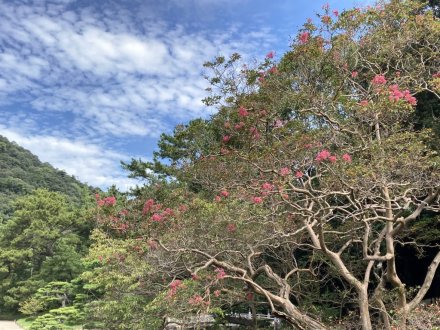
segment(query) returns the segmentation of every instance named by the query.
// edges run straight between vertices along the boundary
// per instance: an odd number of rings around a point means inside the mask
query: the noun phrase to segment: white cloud
[[[154,17],[154,13],[137,11],[132,8],[142,8],[144,1],[132,2],[130,11],[124,2],[103,4],[69,0],[33,1],[0,1],[0,133],[22,145],[46,161],[92,185],[104,187],[114,183],[123,189],[133,184],[119,168],[119,161],[129,158],[126,154],[107,147],[117,138],[157,138],[162,132],[167,131],[178,122],[185,122],[195,117],[210,114],[204,108],[201,101],[205,96],[206,83],[202,77],[202,63],[220,54],[228,55],[236,51],[247,54],[265,53],[275,40],[267,28],[245,33],[238,25],[225,30],[191,30],[179,24],[171,25]],[[193,2],[194,6],[211,6],[215,1],[206,0],[201,3]]]
[[[181,26],[171,28],[162,22],[152,20],[142,26],[134,23],[135,17],[115,8],[99,13],[87,7],[75,12],[67,9],[61,1],[49,11],[41,6],[11,5],[7,2],[2,4],[0,16],[0,68],[0,96],[3,104],[8,100],[13,101],[16,93],[24,93],[31,106],[40,111],[60,111],[74,114],[76,121],[82,121],[82,126],[92,126],[97,134],[109,133],[119,136],[137,135],[142,136],[157,136],[171,120],[177,119],[184,121],[204,113],[201,101],[206,85],[202,77],[202,63],[221,53],[228,54],[238,50],[251,53],[274,40],[269,31],[263,30],[246,34],[235,27],[227,31],[217,31],[190,33]]]

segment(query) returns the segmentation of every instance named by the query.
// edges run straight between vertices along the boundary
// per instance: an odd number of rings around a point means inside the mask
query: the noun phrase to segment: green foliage
[[[0,136],[0,171],[2,174],[0,177],[0,220],[9,218],[13,212],[13,208],[12,201],[16,198],[30,193],[37,188],[45,188],[52,191],[56,191],[67,195],[72,203],[78,206],[84,201],[84,194],[89,194],[92,189],[81,183],[73,177],[68,175],[63,171],[55,169],[49,163],[43,163],[33,154],[13,142],[8,141],[5,137]]]
[[[0,288],[1,292],[0,306],[5,305],[11,308],[16,308],[19,304],[24,302],[47,283],[54,281],[71,281],[84,270],[80,258],[86,253],[91,223],[88,219],[88,211],[78,208],[73,204],[69,203],[67,197],[55,192],[39,189],[27,196],[18,198],[14,203],[15,212],[7,222],[0,225]]]

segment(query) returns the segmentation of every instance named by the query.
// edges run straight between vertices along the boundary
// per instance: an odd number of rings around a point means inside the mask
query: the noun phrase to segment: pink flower
[[[129,213],[130,212],[126,209],[121,210],[119,213],[121,216],[127,216]]]
[[[280,128],[284,126],[284,121],[280,120],[282,119],[277,119],[274,124],[274,128]]]
[[[386,84],[387,81],[385,77],[383,76],[385,75],[377,75],[372,79],[372,83],[376,85],[381,85]]]
[[[322,151],[318,153],[317,157],[314,159],[319,162],[325,160],[327,160],[331,155],[329,151],[325,149],[323,150]]]
[[[263,201],[262,197],[254,196],[252,199],[252,201],[256,204],[261,204]]]
[[[302,44],[303,44],[307,43],[309,39],[310,35],[310,33],[306,31],[301,33],[300,32],[299,39]]]
[[[235,224],[229,223],[231,224],[228,224],[226,228],[229,233],[231,233],[235,232],[237,228]]]
[[[368,106],[368,100],[363,100],[359,102],[359,105],[363,107],[364,107]]]
[[[163,215],[168,216],[174,216],[174,212],[171,208],[167,208],[163,211]]]
[[[215,271],[217,273],[216,277],[218,278],[216,279],[223,279],[226,275],[225,270],[222,268],[216,268]]]
[[[278,68],[275,66],[271,67],[268,71],[269,73],[274,74],[278,73]]]
[[[162,221],[163,217],[161,214],[155,213],[154,213],[151,218],[152,221],[154,222],[158,222]]]
[[[224,143],[226,143],[230,141],[231,137],[228,135],[224,135],[222,139]]]
[[[216,195],[214,199],[216,202],[220,202],[221,201],[221,197],[217,195],[217,197]]]
[[[246,108],[242,107],[240,107],[238,113],[239,111],[239,116],[241,117],[245,117],[249,115],[249,114]]]
[[[333,10],[333,13],[335,17],[338,17],[339,15],[339,11],[337,10]]]
[[[116,198],[113,196],[109,196],[111,197],[106,197],[104,200],[104,205],[110,206],[114,206],[116,203]]]
[[[297,172],[296,170],[295,177],[298,178],[302,178],[304,175],[302,171],[298,170]]]
[[[187,301],[191,305],[199,305],[203,302],[203,298],[199,295],[195,295]]]
[[[326,15],[325,14],[322,18],[322,22],[325,24],[329,24],[329,23],[331,20],[330,16]]]
[[[150,199],[146,201],[143,208],[142,215],[144,215],[149,212],[150,212],[155,203],[156,202],[152,199]]]
[[[403,93],[405,100],[409,103],[414,106],[417,104],[417,99],[411,95],[409,91],[407,90],[406,89]]]
[[[273,190],[274,186],[270,183],[268,182],[266,182],[262,184],[262,190],[268,191]]]
[[[396,84],[392,84],[394,85],[389,86],[390,91],[390,95],[389,97],[390,101],[399,101],[403,96],[404,98],[404,94],[399,90],[399,86]]]
[[[282,176],[286,176],[290,174],[291,172],[291,170],[289,168],[285,167],[283,169],[282,167],[279,171],[279,174]]]
[[[225,190],[224,190],[220,192],[220,195],[224,197],[228,197],[229,196],[229,192]]]
[[[358,72],[356,71],[352,71],[351,76],[353,78],[359,77],[358,76]]]
[[[256,140],[258,140],[260,138],[260,134],[257,128],[255,127],[251,127],[249,130],[252,135],[252,137]]]
[[[266,58],[268,59],[272,59],[274,57],[274,53],[275,52],[271,51],[270,52],[266,54]]]
[[[432,77],[435,78],[440,78],[440,71],[439,71],[436,73],[432,74]]]
[[[240,122],[233,127],[237,130],[239,130],[244,127],[245,124],[242,122]]]
[[[219,297],[221,293],[220,290],[215,290],[214,292],[214,296],[217,297]]]
[[[345,153],[346,154],[342,155],[342,159],[346,162],[350,163],[352,160],[351,156],[349,154]]]
[[[178,280],[173,280],[169,285],[170,288],[172,289],[176,289],[182,285],[182,281],[177,279]]]
[[[337,161],[337,157],[333,155],[328,158],[328,159],[331,163],[335,163]]]

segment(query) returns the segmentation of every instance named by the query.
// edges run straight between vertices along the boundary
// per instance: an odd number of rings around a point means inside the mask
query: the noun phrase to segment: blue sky
[[[119,161],[134,158],[150,159],[161,132],[170,132],[176,124],[185,123],[193,118],[209,116],[216,109],[208,109],[201,104],[207,84],[203,78],[202,63],[217,56],[239,52],[248,60],[263,59],[265,54],[273,50],[280,57],[307,18],[320,11],[325,1],[261,0],[52,0],[0,0],[0,134],[30,150],[41,159],[93,186],[106,187],[114,183],[123,191],[133,183],[120,168]],[[337,0],[328,1],[331,8],[341,11],[345,8],[367,5],[367,1]]]

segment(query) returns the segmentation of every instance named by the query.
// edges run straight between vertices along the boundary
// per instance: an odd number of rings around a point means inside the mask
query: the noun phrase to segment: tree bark
[[[358,291],[358,300],[360,316],[361,325],[363,330],[372,330],[372,326],[371,321],[369,310],[369,302],[367,288],[368,285],[363,285],[361,289],[359,290]]]

